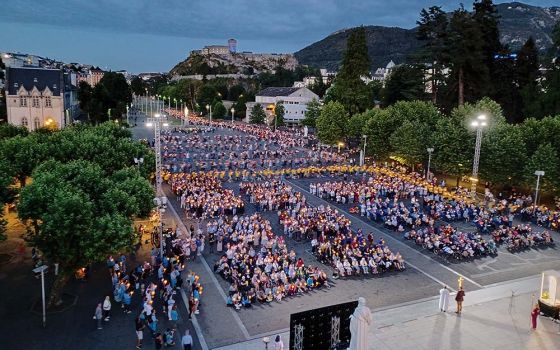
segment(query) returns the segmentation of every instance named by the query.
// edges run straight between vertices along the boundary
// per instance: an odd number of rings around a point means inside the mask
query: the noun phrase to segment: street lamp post
[[[431,179],[430,172],[431,160],[431,156],[435,148],[431,147],[426,149],[429,155],[427,170],[426,175],[426,179],[429,181]]]
[[[163,215],[166,209],[167,201],[167,197],[163,196],[159,197],[155,197],[154,199],[154,203],[156,206],[158,211],[159,227],[160,258],[162,262],[163,260]]]
[[[184,112],[184,120],[183,118],[184,125],[187,124],[188,124],[189,112],[188,106],[187,108],[185,105]]]
[[[234,116],[235,110],[233,106],[230,111],[231,111],[232,116],[232,120],[231,120],[233,124],[234,120]]]
[[[143,165],[144,160],[145,159],[141,157],[139,158],[134,158],[134,161],[137,166],[138,170],[139,171],[140,171],[140,167],[142,163]]]
[[[539,191],[540,177],[545,175],[545,173],[546,172],[537,170],[537,171],[533,174],[537,176],[536,188],[535,193],[534,206],[534,210],[535,212],[538,202],[538,197]]]
[[[174,98],[175,106],[175,110],[177,110],[177,100],[178,99]]]
[[[471,193],[473,198],[476,198],[476,189],[478,181],[478,172],[480,156],[482,136],[482,132],[483,128],[487,126],[486,117],[485,115],[479,115],[476,120],[472,121],[471,124],[477,131],[476,137],[475,148],[475,153],[473,163],[472,175],[471,182]]]
[[[362,167],[365,163],[366,148],[367,142],[367,135],[362,135],[362,136],[364,140],[362,153],[360,159],[360,164]]]
[[[206,108],[209,112],[209,119],[211,123],[212,121],[212,106],[208,104],[207,103]]]
[[[154,118],[148,118],[146,125],[149,127],[154,126],[154,144],[156,160],[155,178],[156,180],[156,193],[159,194],[161,193],[161,186],[162,182],[161,171],[161,126],[166,127],[170,124],[162,121],[160,114],[156,114]]]
[[[45,284],[44,277],[45,273],[49,266],[43,265],[32,270],[36,274],[40,273],[41,275],[41,279],[42,299],[42,323],[43,327],[46,327],[46,309],[45,288]]]
[[[129,125],[129,106],[127,103],[126,109],[127,125]]]
[[[343,148],[344,144],[343,142],[338,142],[337,147],[338,145],[338,153],[340,153],[341,149],[342,146]]]

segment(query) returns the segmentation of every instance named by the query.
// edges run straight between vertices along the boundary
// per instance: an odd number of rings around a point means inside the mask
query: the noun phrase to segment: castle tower
[[[228,45],[230,53],[236,53],[237,45],[237,40],[235,39],[229,39],[228,41]]]

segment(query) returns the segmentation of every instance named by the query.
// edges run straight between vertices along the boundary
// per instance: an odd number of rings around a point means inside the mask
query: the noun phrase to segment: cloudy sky
[[[87,63],[114,70],[125,69],[135,73],[146,71],[168,71],[175,63],[186,58],[189,51],[210,44],[226,44],[228,37],[237,38],[239,50],[259,52],[294,52],[340,29],[361,25],[380,25],[410,28],[414,26],[420,9],[434,5],[438,5],[449,11],[455,9],[461,1],[442,0],[204,0],[3,0],[0,17],[0,50],[31,53],[71,62]],[[542,6],[558,5],[558,0],[525,0],[527,4]],[[470,0],[465,2],[470,7]]]

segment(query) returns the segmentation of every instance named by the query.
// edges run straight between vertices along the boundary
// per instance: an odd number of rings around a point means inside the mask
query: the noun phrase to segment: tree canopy
[[[250,121],[251,124],[265,124],[266,120],[266,114],[261,104],[257,103],[252,107]]]

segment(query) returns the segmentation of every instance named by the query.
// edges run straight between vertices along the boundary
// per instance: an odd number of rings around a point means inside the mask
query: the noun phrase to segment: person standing
[[[455,313],[459,314],[460,315],[462,311],[462,306],[464,299],[465,293],[463,287],[460,287],[460,288],[456,295],[455,300],[457,304],[457,309]]]
[[[439,292],[440,296],[439,301],[439,306],[440,312],[446,312],[449,306],[449,300],[450,294],[449,289],[445,285]]]
[[[137,341],[136,347],[137,349],[141,349],[142,348],[143,334],[143,330],[145,327],[145,325],[143,321],[140,317],[136,317],[135,321],[135,325]]]
[[[102,320],[103,316],[102,305],[101,303],[98,303],[93,317],[97,322],[97,329],[102,329]]]
[[[183,346],[183,350],[190,350],[192,349],[193,341],[192,337],[190,334],[188,328],[185,332],[184,336],[182,337],[181,342]]]
[[[103,316],[104,320],[108,322],[110,318],[110,314],[111,306],[110,296],[106,296],[106,297],[103,303]]]
[[[277,335],[275,339],[275,350],[284,350],[284,345],[282,340],[280,336],[281,335]]]
[[[537,303],[535,305],[531,313],[532,330],[536,330],[538,317],[540,313],[540,309]]]

